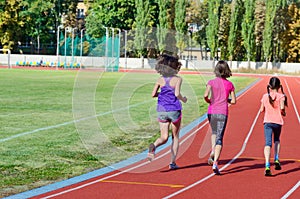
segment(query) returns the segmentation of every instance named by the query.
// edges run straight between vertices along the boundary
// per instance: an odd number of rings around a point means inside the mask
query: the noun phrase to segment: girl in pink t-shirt
[[[261,103],[260,112],[265,112],[264,117],[264,125],[265,145],[264,149],[265,163],[265,176],[271,176],[270,163],[270,158],[272,143],[272,135],[274,135],[274,158],[275,170],[281,170],[281,167],[279,159],[280,139],[281,129],[284,122],[282,116],[286,116],[285,110],[285,106],[287,106],[287,98],[283,91],[283,88],[280,81],[277,77],[271,77],[267,89],[267,93],[262,96]],[[281,93],[278,92],[279,88],[281,89]]]
[[[212,168],[215,174],[220,175],[220,173],[217,164],[221,153],[223,142],[223,138],[227,122],[228,114],[228,103],[232,104],[236,103],[235,89],[233,83],[226,79],[229,78],[232,74],[227,62],[223,61],[219,61],[216,66],[214,71],[216,78],[208,81],[204,95],[204,98],[207,103],[209,103],[208,110],[208,118],[212,132],[211,139],[212,148],[210,156],[208,160],[208,165],[213,165]],[[231,99],[229,101],[229,95]]]

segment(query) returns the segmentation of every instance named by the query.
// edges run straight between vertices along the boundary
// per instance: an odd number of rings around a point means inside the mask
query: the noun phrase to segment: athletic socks
[[[279,155],[277,153],[274,158],[275,162],[277,160],[279,160]]]

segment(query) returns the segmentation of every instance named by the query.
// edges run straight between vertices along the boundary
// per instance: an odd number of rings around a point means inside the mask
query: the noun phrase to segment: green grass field
[[[0,196],[2,197],[28,190],[85,173],[118,162],[147,149],[149,143],[159,137],[159,128],[156,119],[156,99],[151,98],[152,88],[159,74],[133,73],[115,73],[95,71],[80,72],[76,71],[47,71],[15,69],[0,69],[0,166]],[[207,80],[214,76],[196,74],[198,75],[181,75],[183,78],[182,93],[188,97],[188,103],[183,105],[183,127],[206,113],[207,105],[202,98]],[[238,91],[255,81],[255,78],[239,77],[234,76],[230,78]]]

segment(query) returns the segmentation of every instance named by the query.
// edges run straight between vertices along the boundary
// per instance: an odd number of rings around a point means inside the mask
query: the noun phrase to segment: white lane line
[[[34,130],[21,133],[5,138],[0,139],[0,143],[2,143],[11,140],[15,138],[21,137],[27,135],[28,135],[41,131],[53,129],[68,125],[73,124],[77,122],[78,122],[101,116],[102,116],[129,109],[133,107],[139,106],[140,105],[145,104],[154,100],[148,100],[146,101],[122,108],[115,110],[109,111],[102,113],[100,113],[96,115],[83,118],[78,119],[76,120],[70,121],[55,125],[39,128]]]
[[[56,193],[42,198],[42,199],[46,199],[54,197],[67,193],[83,188],[88,186],[108,179],[122,174],[138,168],[143,166],[149,164],[149,162],[144,162],[140,164],[135,166],[111,175],[104,177],[100,179],[95,180],[88,183],[83,184],[79,186],[65,190],[61,192]],[[191,134],[184,139],[181,143],[186,141],[190,137],[196,133],[208,124],[208,120],[199,127],[200,128],[195,129]],[[171,152],[167,151],[166,152],[156,157],[155,160],[157,160],[169,154]]]
[[[289,93],[293,106],[297,116],[298,120],[299,124],[300,123],[300,119],[298,111],[296,106],[291,92],[287,82],[285,78],[284,80]]]
[[[255,125],[260,114],[260,112],[259,110],[254,120],[246,138],[244,141],[243,145],[239,153],[225,165],[221,168],[220,167],[220,171],[221,171],[225,169],[229,166],[244,152],[249,139],[253,131],[253,129]],[[212,173],[213,174],[211,174],[188,186],[163,198],[164,199],[172,198],[173,197],[196,186],[197,185],[198,185],[216,175]]]
[[[5,138],[0,139],[0,143],[2,143],[16,138],[28,135],[41,131],[53,129],[68,125],[78,122],[101,116],[102,116],[113,113],[129,109],[140,105],[145,104],[154,100],[148,100],[143,102],[135,104],[134,104],[130,106],[119,109],[106,112],[97,114],[98,115],[92,116],[91,116],[75,120],[66,122],[59,124],[45,127],[39,128],[34,130],[21,133]],[[241,91],[243,91],[241,95],[238,97],[241,97],[247,92],[243,90]],[[257,83],[261,80],[258,81],[254,83]]]
[[[293,188],[289,190],[285,195],[280,198],[282,199],[287,199],[292,193],[298,189],[300,185],[300,181],[298,181],[298,183],[293,187],[291,187]]]
[[[98,179],[94,181],[80,185],[81,186],[74,187],[70,189],[65,190],[61,192],[56,193],[42,198],[42,199],[46,199],[54,197],[70,192],[83,188],[88,186],[102,181],[113,177],[117,176],[135,169],[143,166],[147,164],[149,164],[149,162],[143,162],[143,163],[119,172],[112,175],[110,175],[100,179]],[[180,142],[181,145],[183,143],[204,127],[208,124],[208,121],[206,121],[198,128],[193,131],[181,141]],[[170,153],[171,152],[167,151],[166,152],[160,155],[155,158],[157,160],[161,158]],[[253,89],[253,86],[246,90],[236,99],[238,99],[244,95],[252,89]],[[213,176],[215,174],[212,174],[206,177],[207,179]],[[228,166],[225,165],[224,167],[219,170],[222,170],[224,169]],[[260,81],[261,81],[261,79],[255,83],[256,84]],[[248,136],[246,139],[247,139],[248,142]],[[231,161],[230,162],[231,164]]]

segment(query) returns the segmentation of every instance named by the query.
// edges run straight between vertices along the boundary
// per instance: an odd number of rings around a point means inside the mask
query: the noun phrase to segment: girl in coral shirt
[[[285,110],[285,106],[287,106],[287,98],[283,91],[283,88],[278,77],[273,77],[269,79],[269,84],[267,87],[267,93],[262,96],[261,103],[260,112],[265,112],[264,117],[264,125],[265,145],[264,149],[265,163],[265,176],[271,176],[270,163],[270,159],[272,143],[272,137],[274,134],[274,158],[275,170],[281,170],[281,167],[279,159],[280,141],[280,137],[282,126],[284,123],[282,116],[286,116]],[[279,89],[281,89],[281,93],[278,92]]]

